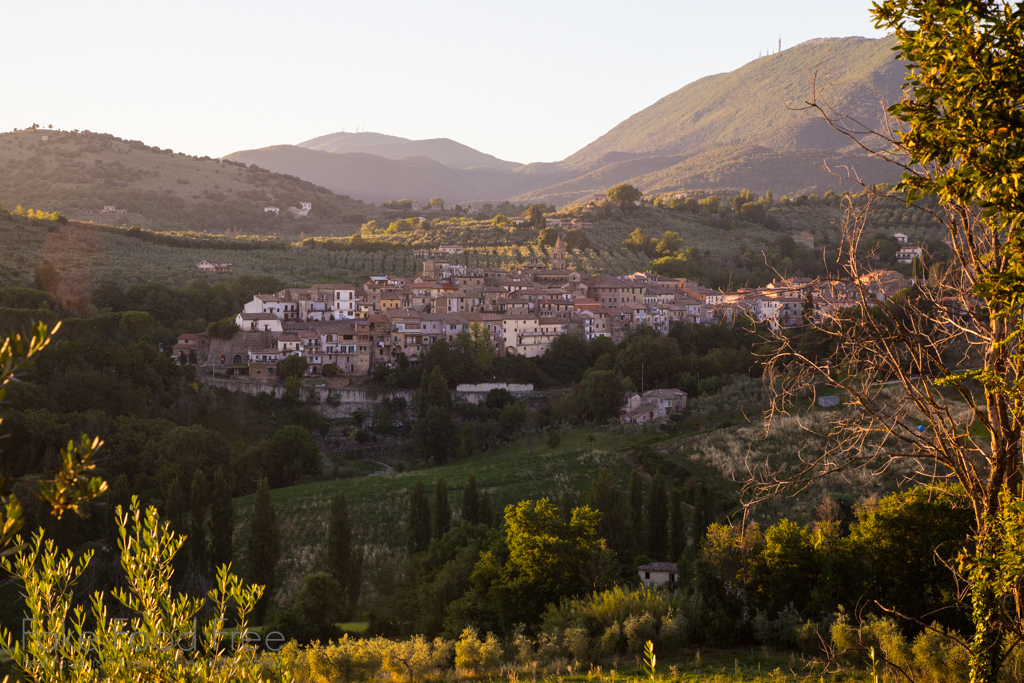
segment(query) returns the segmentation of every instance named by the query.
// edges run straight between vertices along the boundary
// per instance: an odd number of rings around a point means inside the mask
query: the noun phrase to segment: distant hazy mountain
[[[406,198],[424,200],[438,196],[453,204],[463,201],[501,199],[569,178],[570,173],[553,171],[534,173],[526,172],[527,166],[519,170],[480,168],[465,169],[452,168],[425,156],[391,159],[363,152],[334,153],[290,145],[280,145],[260,149],[237,152],[227,156],[230,160],[258,166],[305,179],[337,192],[372,202]]]
[[[843,137],[805,107],[816,92],[820,101],[868,126],[879,123],[885,105],[899,98],[904,66],[893,58],[894,37],[880,39],[850,38],[817,39],[751,62],[733,72],[705,77],[681,88],[619,124],[560,163],[518,166],[446,139],[417,141],[373,133],[338,133],[316,138],[298,146],[284,145],[232,154],[227,158],[298,176],[338,192],[369,201],[403,198],[424,199],[439,195],[449,203],[483,200],[543,201],[560,205],[580,200],[622,182],[631,182],[647,193],[706,188],[768,190],[778,194],[840,190],[847,184],[826,170],[843,167],[870,182],[892,182],[900,178],[895,169],[863,156]]]
[[[471,168],[489,168],[512,169],[522,164],[502,160],[447,138],[440,138],[424,140],[414,140],[375,133],[349,133],[341,132],[315,138],[297,145],[305,148],[336,153],[362,152],[390,159],[399,159],[416,156],[427,157],[452,168],[460,169]]]

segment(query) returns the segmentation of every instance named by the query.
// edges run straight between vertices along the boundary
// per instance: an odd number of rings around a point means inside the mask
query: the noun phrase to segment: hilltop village
[[[881,302],[913,283],[896,271],[875,271],[863,276],[858,286],[842,286],[799,278],[775,281],[767,286],[722,293],[689,280],[639,272],[628,276],[590,275],[566,268],[566,251],[559,237],[549,265],[529,263],[514,271],[493,268],[471,269],[448,260],[463,251],[458,245],[441,246],[424,260],[421,274],[415,277],[374,276],[360,286],[337,282],[256,295],[235,318],[238,331],[231,339],[211,339],[205,334],[182,334],[173,350],[180,362],[196,362],[228,376],[242,376],[272,382],[278,380],[280,364],[293,353],[304,357],[306,377],[368,376],[376,366],[418,362],[431,345],[441,340],[451,342],[462,332],[488,345],[494,356],[515,355],[541,357],[559,335],[577,334],[589,341],[604,336],[619,344],[632,329],[645,325],[665,335],[675,322],[709,325],[730,322],[742,314],[777,331],[801,325],[808,314],[819,320],[860,301],[862,295]]]

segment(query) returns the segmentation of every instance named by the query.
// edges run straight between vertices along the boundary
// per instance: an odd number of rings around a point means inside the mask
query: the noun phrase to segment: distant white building
[[[643,585],[648,588],[657,588],[667,585],[670,589],[675,587],[678,576],[678,567],[676,563],[660,562],[653,562],[637,567],[639,577]]]
[[[242,331],[266,331],[279,333],[283,331],[282,322],[276,315],[269,313],[241,313],[236,316],[235,322]]]
[[[916,246],[907,246],[899,249],[896,255],[898,263],[912,263],[916,258],[920,258],[923,253],[923,248]]]
[[[483,384],[459,384],[456,388],[456,396],[476,405],[485,402],[490,391],[499,389],[503,389],[507,391],[517,398],[525,396],[531,393],[534,388],[532,384],[485,383]]]
[[[628,398],[620,414],[620,422],[641,425],[649,422],[667,419],[671,414],[680,412],[686,407],[687,393],[677,389],[660,389],[647,391],[642,394],[634,394]]]
[[[908,241],[908,236],[900,232],[895,233],[894,237],[899,243],[906,244]]]
[[[280,208],[273,206],[267,206],[263,209],[265,213],[272,213],[275,215],[279,215]]]
[[[355,318],[355,296],[356,288],[352,285],[344,283],[336,284],[322,284],[314,285],[311,289],[313,301],[325,302],[328,306],[327,310],[328,318],[338,320]]]
[[[216,260],[203,260],[197,264],[197,268],[209,272],[231,272],[233,268],[233,264],[229,262]]]

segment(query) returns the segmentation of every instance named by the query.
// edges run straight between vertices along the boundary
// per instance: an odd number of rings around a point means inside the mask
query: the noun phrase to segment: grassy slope
[[[299,235],[303,230],[310,234],[351,234],[374,208],[292,177],[148,147],[141,142],[120,140],[109,135],[36,130],[0,134],[0,203],[12,210],[17,203],[29,208],[61,211],[70,218],[107,222],[117,219],[125,224],[164,230],[190,230],[224,233]],[[264,214],[263,207],[274,204],[283,210],[306,200],[314,204],[310,216],[302,219]],[[99,212],[106,204],[129,210],[127,216],[117,218]]]
[[[561,447],[552,452],[537,436],[531,456],[525,440],[454,463],[416,472],[319,482],[272,491],[282,535],[283,563],[280,571],[285,580],[278,597],[286,598],[298,588],[304,575],[323,565],[326,549],[323,544],[330,498],[336,491],[346,495],[353,529],[367,556],[364,576],[368,579],[383,566],[395,566],[405,555],[405,520],[408,492],[419,477],[425,479],[432,497],[434,479],[444,477],[448,481],[449,499],[457,521],[461,507],[462,491],[470,472],[476,472],[479,490],[489,492],[495,510],[500,511],[506,505],[523,499],[547,496],[556,500],[565,491],[582,494],[603,467],[609,467],[618,478],[625,482],[630,468],[622,456],[631,441],[621,433],[597,432],[593,443],[587,441],[587,430],[577,429],[563,436]],[[253,496],[235,500],[236,514],[235,536],[236,560],[245,568],[245,540],[248,536]]]
[[[175,287],[183,286],[195,279],[227,279],[246,274],[274,276],[287,283],[310,283],[340,280],[380,272],[410,274],[421,266],[409,252],[364,254],[357,252],[332,252],[297,248],[284,250],[270,249],[237,250],[206,247],[197,242],[195,248],[157,244],[132,237],[128,233],[114,234],[73,225],[26,226],[0,220],[0,275],[10,284],[30,285],[33,281],[36,268],[43,260],[55,266],[60,276],[57,291],[53,292],[60,301],[77,301],[101,281],[111,279],[127,285],[145,282],[163,282]],[[231,274],[208,274],[196,269],[196,264],[202,259],[227,260],[236,266]]]
[[[423,478],[432,499],[434,479],[447,478],[450,502],[457,522],[463,487],[470,472],[476,472],[479,488],[488,491],[496,510],[516,501],[547,496],[556,502],[565,490],[583,502],[591,482],[604,466],[610,468],[625,490],[631,466],[625,459],[644,434],[637,430],[576,428],[564,436],[560,447],[553,451],[536,438],[532,456],[524,440],[454,463],[415,472],[311,483],[272,491],[282,535],[282,587],[277,599],[286,602],[299,587],[303,576],[324,566],[326,549],[323,544],[330,498],[337,491],[345,494],[357,542],[365,548],[367,580],[383,567],[396,567],[404,557],[407,495],[416,479]],[[794,465],[799,456],[822,452],[824,442],[805,431],[796,417],[776,419],[767,437],[758,416],[751,421],[681,437],[649,436],[642,439],[671,464],[689,474],[682,486],[685,492],[699,479],[710,485],[721,499],[733,507],[741,496],[740,483],[746,480],[746,464],[770,461],[776,465]],[[753,518],[767,525],[784,516],[808,523],[825,494],[854,505],[874,495],[884,495],[903,485],[910,469],[902,465],[879,475],[860,472],[829,477],[794,497],[779,497],[756,506]],[[235,499],[235,559],[244,570],[253,496]],[[800,418],[819,429],[846,409],[816,410]]]

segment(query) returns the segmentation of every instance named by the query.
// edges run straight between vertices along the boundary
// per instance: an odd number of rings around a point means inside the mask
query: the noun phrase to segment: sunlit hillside
[[[18,205],[51,211],[56,209],[73,219],[168,230],[186,230],[226,234],[350,234],[373,213],[374,208],[296,178],[214,159],[193,157],[104,134],[36,129],[0,134],[0,205],[12,210]],[[308,216],[295,217],[287,210],[291,206],[301,210],[301,201],[313,205]],[[125,213],[103,212],[107,205]],[[264,209],[269,205],[279,208],[277,215]]]

